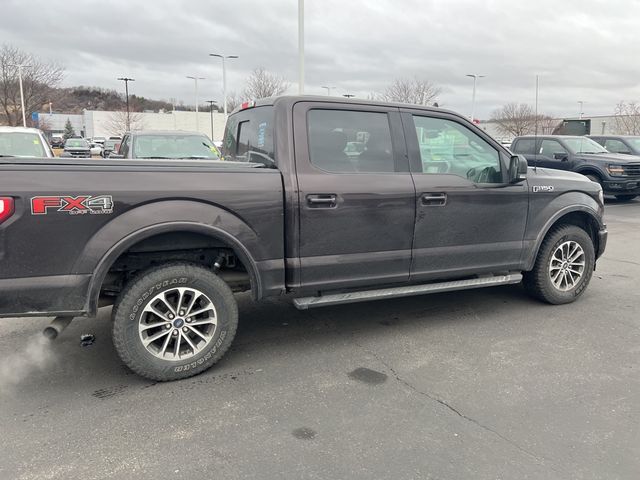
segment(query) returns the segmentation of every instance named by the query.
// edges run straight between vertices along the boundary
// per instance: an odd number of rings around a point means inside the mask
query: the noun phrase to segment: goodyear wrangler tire
[[[131,370],[144,377],[158,381],[168,381],[186,378],[203,372],[216,363],[230,347],[236,332],[238,321],[237,304],[230,289],[225,282],[212,272],[198,265],[183,263],[174,263],[152,268],[140,274],[123,290],[113,310],[113,341],[120,358]]]
[[[561,225],[552,229],[547,235],[541,245],[533,270],[524,273],[523,283],[527,292],[534,297],[551,304],[563,304],[570,303],[580,297],[590,282],[595,266],[595,257],[593,241],[589,235],[582,229],[573,225]]]

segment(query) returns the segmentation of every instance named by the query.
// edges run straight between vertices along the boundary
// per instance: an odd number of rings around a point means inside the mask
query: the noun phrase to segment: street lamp
[[[212,100],[208,100],[205,102],[209,103],[210,109],[210,113],[211,133],[211,140],[213,143],[214,139],[214,136],[213,131],[214,133],[213,120],[213,107],[217,102]]]
[[[21,101],[21,106],[23,122],[23,127],[26,127],[26,122],[25,107],[23,87],[22,78],[22,69],[31,67],[30,65],[22,64],[12,64],[8,66],[15,67],[18,69],[19,85]]]
[[[298,0],[298,51],[299,60],[298,58],[299,68],[298,91],[299,96],[304,94],[304,0]]]
[[[203,80],[206,78],[204,77],[190,76],[186,76],[186,78],[193,79],[195,84],[195,103],[196,125],[196,131],[199,131],[198,108],[198,104],[199,102],[198,95],[198,80]]]
[[[580,101],[576,102],[578,103],[580,107],[579,110],[579,119],[582,119],[584,114],[583,110],[583,106],[585,102],[586,103],[585,101]]]
[[[117,78],[117,80],[124,81],[125,85],[126,103],[126,109],[127,113],[126,122],[126,130],[129,131],[130,129],[130,114],[129,101],[128,86],[128,82],[133,81],[135,81],[135,79],[126,77],[119,77],[121,78]]]
[[[476,83],[478,78],[484,78],[485,76],[486,75],[470,74],[465,75],[468,77],[472,77],[473,79],[473,86],[472,101],[471,118],[472,122],[475,118],[475,111],[476,89]]]
[[[210,56],[214,57],[218,57],[222,59],[223,79],[223,97],[224,107],[223,105],[225,119],[227,115],[227,101],[226,70],[226,59],[237,59],[240,57],[236,55],[226,55],[211,53]]]
[[[334,86],[323,86],[320,88],[326,89],[327,91],[327,95],[330,96],[331,96],[331,90],[337,88]]]

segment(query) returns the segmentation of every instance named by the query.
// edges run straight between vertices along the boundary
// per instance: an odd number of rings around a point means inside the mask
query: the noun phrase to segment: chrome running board
[[[293,302],[295,307],[300,310],[318,307],[367,301],[444,292],[520,283],[522,279],[522,273],[512,273],[505,275],[501,275],[454,281],[397,287],[381,289],[322,295],[322,296],[295,298]]]

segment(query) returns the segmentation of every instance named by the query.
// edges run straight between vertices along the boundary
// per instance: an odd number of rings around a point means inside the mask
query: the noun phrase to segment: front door
[[[570,155],[566,148],[558,141],[554,139],[541,139],[539,153],[537,157],[537,166],[547,168],[562,170],[571,170],[572,164],[570,160]]]
[[[300,283],[303,288],[323,290],[407,282],[409,277],[415,210],[415,191],[409,168],[398,108],[326,102],[326,104],[300,102],[294,106],[294,137],[299,209],[299,247]]]
[[[506,184],[509,156],[493,141],[479,130],[467,125],[455,116],[444,113],[405,110],[402,114],[411,166],[416,188],[416,220],[411,281],[458,277],[520,268],[528,206],[528,190],[526,182],[513,185]]]

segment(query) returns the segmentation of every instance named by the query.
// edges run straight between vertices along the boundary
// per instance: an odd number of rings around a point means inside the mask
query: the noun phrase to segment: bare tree
[[[118,111],[111,114],[107,122],[106,127],[110,134],[120,136],[127,132],[127,111]],[[144,128],[143,115],[138,112],[129,112],[129,119],[130,131],[142,130]]]
[[[266,71],[265,67],[259,67],[254,69],[247,80],[246,86],[243,92],[243,97],[250,99],[257,99],[280,95],[286,91],[289,87],[289,84],[284,77],[272,74]]]
[[[19,125],[22,117],[19,84],[17,65],[29,65],[22,70],[22,77],[25,107],[25,114],[28,116],[47,102],[56,99],[50,98],[54,93],[54,89],[62,80],[64,73],[64,67],[54,62],[46,62],[31,54],[23,51],[16,47],[4,44],[0,48],[0,106],[3,116],[9,125]]]
[[[491,116],[491,120],[496,123],[499,131],[503,134],[517,136],[535,133],[536,117],[533,109],[530,105],[514,103],[509,103],[494,111]]]
[[[539,114],[537,124],[537,133],[543,135],[551,135],[562,123],[562,121],[558,119],[548,115],[543,114]],[[534,125],[534,134],[535,132],[535,123]]]
[[[441,88],[427,80],[416,77],[412,79],[403,78],[397,79],[381,93],[376,95],[372,95],[373,97],[384,101],[405,103],[422,105],[426,105],[434,103],[441,92]]]
[[[640,135],[640,104],[633,102],[626,103],[622,101],[615,106],[614,114],[616,125],[616,130],[619,135]]]
[[[227,106],[228,112],[233,112],[237,107],[241,105],[242,101],[242,97],[237,92],[233,91],[231,92],[227,92]]]

